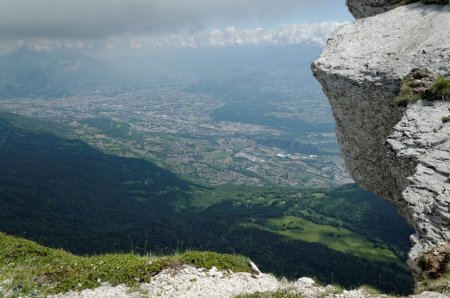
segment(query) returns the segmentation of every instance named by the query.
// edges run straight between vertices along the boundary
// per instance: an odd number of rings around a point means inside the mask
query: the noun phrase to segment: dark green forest
[[[1,114],[0,119],[0,231],[30,239],[50,247],[59,248],[78,254],[89,255],[109,252],[166,253],[188,249],[207,250],[246,255],[259,265],[262,270],[291,278],[313,276],[326,283],[337,283],[347,287],[368,284],[388,292],[404,294],[412,290],[413,280],[402,262],[409,247],[409,236],[412,231],[389,203],[353,185],[344,186],[336,189],[290,188],[231,186],[209,187],[186,182],[170,172],[142,159],[126,158],[105,154],[81,141],[68,138],[68,128],[12,115]],[[263,227],[268,219],[279,219],[287,216],[301,219],[309,223],[323,225],[331,231],[320,236],[335,238],[338,242],[340,235],[332,231],[341,231],[371,244],[363,249],[375,253],[389,250],[398,262],[368,260],[360,254],[335,250],[319,242],[300,240],[282,233],[293,230],[302,237],[302,227],[282,226],[278,233]]]

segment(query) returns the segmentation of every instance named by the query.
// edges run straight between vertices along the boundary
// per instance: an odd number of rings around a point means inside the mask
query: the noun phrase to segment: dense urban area
[[[70,124],[74,132],[74,138],[79,138],[104,151],[124,156],[140,157],[157,163],[185,177],[213,185],[232,183],[258,186],[272,184],[293,186],[342,184],[351,182],[337,148],[334,132],[310,132],[294,135],[279,128],[248,123],[216,120],[213,114],[216,109],[221,109],[225,104],[211,95],[183,91],[183,86],[169,85],[149,90],[110,96],[98,94],[86,94],[50,100],[44,99],[17,99],[0,101],[1,110],[41,119]],[[316,110],[327,117],[327,106],[322,107],[316,103],[287,101],[271,103],[273,111],[272,116],[280,119],[301,116],[301,110],[308,110],[304,105],[314,105]],[[320,113],[315,113],[313,117],[320,117]]]

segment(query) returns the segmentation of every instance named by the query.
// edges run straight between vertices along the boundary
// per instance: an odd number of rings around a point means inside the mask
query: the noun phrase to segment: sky
[[[0,0],[0,52],[6,52],[20,46],[26,46],[42,50],[56,48],[94,49],[106,51],[116,49],[132,50],[159,47],[215,47],[249,45],[279,45],[305,43],[306,42],[323,44],[330,32],[343,23],[352,20],[345,6],[345,0]]]

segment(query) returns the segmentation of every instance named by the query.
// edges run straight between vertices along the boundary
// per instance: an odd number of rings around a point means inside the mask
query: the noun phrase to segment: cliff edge
[[[349,1],[348,5],[353,14],[362,7],[372,9],[356,14],[357,17],[374,16],[359,19],[338,29],[330,38],[326,48],[312,66],[315,77],[319,80],[332,106],[337,126],[337,136],[348,168],[356,182],[363,187],[391,200],[417,232],[411,237],[414,247],[410,250],[408,264],[418,276],[425,271],[438,272],[448,259],[450,238],[450,122],[444,120],[450,116],[450,102],[421,100],[404,107],[396,105],[395,99],[399,93],[402,79],[415,68],[425,68],[437,74],[450,78],[450,5],[427,5],[416,3],[395,8],[391,7],[392,1]],[[429,253],[436,257],[424,265]],[[429,262],[436,268],[427,268]]]

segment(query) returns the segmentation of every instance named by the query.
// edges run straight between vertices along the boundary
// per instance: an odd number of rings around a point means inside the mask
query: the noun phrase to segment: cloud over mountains
[[[152,46],[218,46],[252,44],[289,44],[308,41],[321,43],[330,30],[336,27],[336,23],[328,22],[306,25],[302,24],[286,25],[274,29],[265,25],[300,11],[326,9],[334,0],[79,0],[75,1],[63,0],[0,0],[0,41],[4,44],[24,44],[39,48],[54,47],[76,47],[81,48],[127,46],[135,47]],[[227,24],[231,25],[250,23],[257,19],[265,29],[260,28],[241,30],[231,27],[221,30],[210,30],[217,27],[222,28]]]
[[[288,45],[306,43],[312,43],[324,45],[330,33],[343,23],[329,21],[320,23],[308,24],[295,24],[283,25],[274,29],[268,29],[260,28],[239,30],[234,27],[227,27],[221,30],[215,29],[210,31],[184,35],[178,34],[164,35],[144,37],[136,37],[130,38],[130,46],[138,48],[145,47],[217,47],[230,46],[253,45]],[[112,42],[110,46],[115,46]]]

